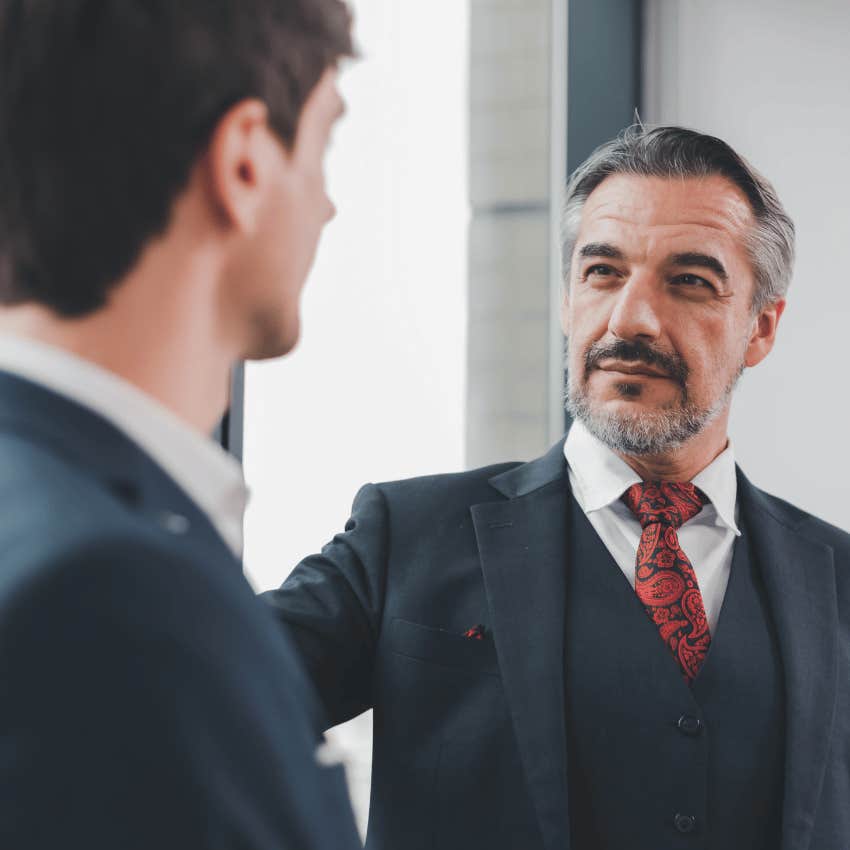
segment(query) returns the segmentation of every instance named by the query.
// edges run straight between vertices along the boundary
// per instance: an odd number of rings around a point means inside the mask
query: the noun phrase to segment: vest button
[[[677,725],[679,731],[688,736],[695,737],[701,734],[703,727],[702,721],[698,718],[684,713],[678,720]]]
[[[676,829],[679,833],[686,834],[693,832],[696,827],[696,820],[693,816],[677,813],[674,818],[674,824]]]

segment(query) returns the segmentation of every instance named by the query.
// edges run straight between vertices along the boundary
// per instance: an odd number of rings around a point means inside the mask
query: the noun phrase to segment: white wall
[[[458,0],[432,0],[427,4],[380,0],[354,0],[355,34],[363,58],[342,73],[341,90],[350,108],[337,130],[327,164],[330,192],[340,212],[327,229],[303,298],[303,342],[291,358],[246,368],[244,468],[252,496],[246,518],[245,572],[257,588],[276,587],[302,557],[319,549],[346,522],[354,494],[364,482],[463,468],[466,339],[467,127],[467,6]],[[371,740],[369,714],[337,730],[335,740],[349,753],[348,767],[356,813],[363,827],[367,810]]]
[[[850,271],[846,262],[850,233],[850,2],[837,0],[648,0],[646,9],[644,119],[651,123],[677,123],[723,137],[772,181],[798,229],[798,260],[776,348],[765,362],[744,376],[734,404],[731,432],[741,466],[756,484],[846,529],[850,529],[850,452],[846,447],[850,401],[846,329],[850,318]]]
[[[327,163],[330,193],[340,212],[326,230],[303,300],[303,332],[301,346],[288,358],[246,368],[245,469],[252,496],[246,522],[246,572],[261,587],[276,586],[301,557],[316,550],[344,525],[355,491],[366,482],[463,467],[466,298],[466,60],[466,11],[458,0],[413,4],[384,0],[354,2],[355,33],[363,57],[341,74],[341,89],[349,110],[337,129]]]

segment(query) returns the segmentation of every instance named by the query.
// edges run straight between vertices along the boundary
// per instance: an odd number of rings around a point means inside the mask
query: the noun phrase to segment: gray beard
[[[701,407],[688,399],[684,390],[679,401],[666,408],[649,413],[633,414],[619,414],[599,412],[586,393],[586,386],[577,384],[572,375],[568,375],[566,397],[566,409],[574,419],[582,422],[594,436],[614,451],[631,456],[662,455],[680,447],[718,417],[725,408],[743,371],[743,365],[718,399],[710,407]]]

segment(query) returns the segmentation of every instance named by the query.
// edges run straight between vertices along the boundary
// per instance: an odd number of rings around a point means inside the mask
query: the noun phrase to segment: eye
[[[677,275],[671,279],[671,283],[688,288],[707,288],[713,291],[716,288],[707,280],[697,275],[689,273],[686,273]]]
[[[597,276],[608,277],[617,274],[617,271],[611,266],[603,264],[596,264],[585,269],[584,276],[586,279],[592,276]]]

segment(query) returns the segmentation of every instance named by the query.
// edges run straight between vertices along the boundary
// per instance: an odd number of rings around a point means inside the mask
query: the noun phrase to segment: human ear
[[[268,183],[274,149],[279,143],[268,125],[268,107],[260,99],[250,98],[234,104],[221,118],[213,131],[203,163],[206,174],[210,201],[223,224],[241,232],[250,233],[256,229]]]
[[[778,324],[785,308],[786,303],[784,299],[779,299],[763,308],[754,318],[753,329],[749,339],[745,357],[745,366],[750,367],[755,366],[763,360],[774,346]]]

